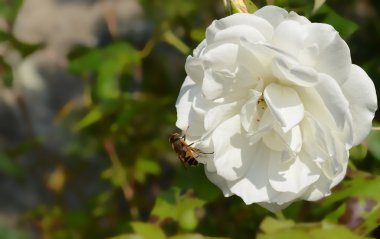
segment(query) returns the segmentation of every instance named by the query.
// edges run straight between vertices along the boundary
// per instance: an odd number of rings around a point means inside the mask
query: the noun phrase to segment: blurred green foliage
[[[46,190],[53,199],[27,211],[21,216],[20,229],[0,226],[0,238],[111,238],[115,239],[150,238],[192,239],[211,238],[342,238],[346,239],[355,238],[380,237],[379,227],[380,217],[380,177],[375,175],[380,173],[380,134],[374,131],[364,143],[352,150],[352,163],[346,180],[336,188],[331,196],[318,202],[297,202],[279,214],[274,215],[255,205],[248,206],[236,197],[225,199],[217,188],[206,179],[202,167],[184,169],[171,149],[166,137],[175,130],[175,103],[177,94],[185,76],[184,67],[186,56],[203,38],[205,29],[213,19],[224,17],[223,1],[211,0],[178,1],[172,0],[141,0],[148,22],[154,25],[150,37],[143,47],[138,47],[131,41],[116,37],[106,45],[95,48],[77,47],[70,52],[68,69],[84,82],[83,107],[77,107],[75,100],[66,103],[56,116],[56,123],[72,136],[71,140],[61,146],[64,157],[69,158],[68,162],[54,159],[54,169],[46,179]],[[305,15],[313,21],[325,22],[334,26],[348,42],[352,50],[353,62],[364,65],[377,86],[380,75],[379,58],[370,49],[378,49],[378,41],[373,41],[373,36],[379,38],[380,32],[378,21],[363,25],[354,16],[353,10],[360,0],[345,1],[331,0],[319,7],[312,1],[298,0],[253,1],[259,7],[268,4],[274,4]],[[35,139],[31,138],[12,148],[0,149],[0,173],[9,177],[20,178],[30,170],[17,162],[20,156],[44,144],[47,139]],[[42,47],[20,42],[13,36],[11,27],[8,31],[0,31],[0,41],[9,43],[25,57]],[[1,0],[0,5],[0,15],[12,26],[22,2]],[[89,186],[98,188],[91,195],[81,196],[76,206],[71,205],[67,195],[73,194],[72,187],[81,192]],[[0,57],[0,77],[9,88],[12,84],[12,68]],[[83,183],[79,181],[82,170],[95,164],[100,168],[94,181]],[[358,45],[366,40],[374,45]],[[380,10],[379,3],[372,3],[376,10]]]

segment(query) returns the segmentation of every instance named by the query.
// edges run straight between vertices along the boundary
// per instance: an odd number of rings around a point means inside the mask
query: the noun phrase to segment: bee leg
[[[204,152],[199,149],[195,149],[194,147],[193,152],[195,152],[199,157],[199,155],[206,154],[214,154],[214,152],[208,153]]]
[[[192,145],[201,141],[202,140],[199,140],[195,141],[188,145],[188,146],[192,146]]]
[[[186,135],[189,128],[189,126],[188,126],[185,131],[185,132],[182,136],[181,138],[184,140],[186,140]]]

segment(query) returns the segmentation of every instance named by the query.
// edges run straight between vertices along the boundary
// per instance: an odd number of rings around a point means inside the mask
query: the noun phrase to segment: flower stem
[[[164,40],[173,46],[178,50],[185,55],[188,55],[190,52],[190,48],[179,38],[170,30],[166,30],[163,35]]]

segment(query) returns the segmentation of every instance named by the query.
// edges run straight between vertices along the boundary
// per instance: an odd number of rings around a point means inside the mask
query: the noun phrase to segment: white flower
[[[282,209],[294,201],[302,199],[312,201],[318,200],[330,194],[330,190],[342,180],[345,174],[348,160],[348,150],[363,140],[371,129],[371,122],[377,107],[377,99],[374,86],[370,78],[359,66],[352,64],[348,46],[333,27],[326,24],[312,23],[304,17],[275,6],[267,6],[251,14],[239,13],[213,22],[206,31],[206,38],[187,59],[185,67],[187,76],[183,84],[176,104],[178,120],[176,126],[187,132],[187,140],[199,142],[195,146],[205,152],[215,152],[209,157],[202,156],[197,159],[204,164],[207,177],[221,189],[225,196],[237,195],[243,199],[246,204],[257,203],[272,211]]]

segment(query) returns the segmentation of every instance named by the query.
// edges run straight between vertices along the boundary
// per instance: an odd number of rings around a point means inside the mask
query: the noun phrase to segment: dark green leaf
[[[16,176],[18,177],[22,175],[23,174],[23,170],[21,166],[12,159],[10,158],[5,154],[0,152],[0,172],[2,172],[11,176]]]
[[[1,30],[0,31],[0,42],[6,41],[9,40],[10,37],[8,33]]]
[[[332,25],[339,33],[342,38],[347,39],[358,29],[358,25],[354,22],[337,14],[336,12],[325,4],[318,10],[317,15],[313,16],[318,20],[316,21],[322,21],[325,23]]]
[[[0,78],[2,78],[4,85],[9,87],[12,86],[13,82],[13,72],[11,67],[8,63],[4,61],[4,59],[0,57]]]
[[[0,0],[0,7],[1,5],[0,11],[0,15],[6,19],[10,24],[13,24],[23,3],[23,0]]]

